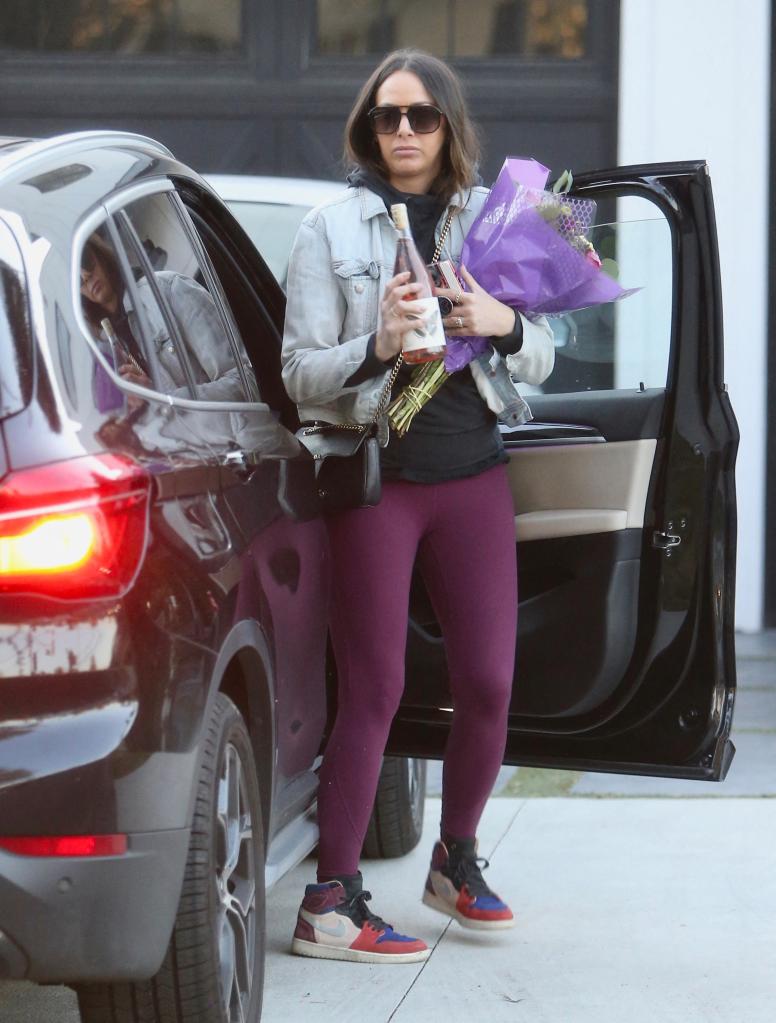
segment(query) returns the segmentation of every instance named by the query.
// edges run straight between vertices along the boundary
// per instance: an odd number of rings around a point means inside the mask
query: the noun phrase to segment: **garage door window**
[[[3,0],[0,10],[0,34],[5,48],[29,52],[73,52],[90,53],[111,52],[133,55],[183,53],[229,54],[241,50],[241,0],[220,0],[216,5],[210,0],[66,0]]]
[[[411,0],[317,0],[317,52],[322,55],[379,55],[399,47],[418,47],[443,58],[509,56],[517,58],[575,60],[587,55],[588,0],[450,0],[421,4]]]

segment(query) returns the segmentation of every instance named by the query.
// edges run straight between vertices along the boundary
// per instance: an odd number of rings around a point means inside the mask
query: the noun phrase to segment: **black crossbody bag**
[[[299,430],[296,435],[316,460],[316,479],[320,504],[324,513],[329,514],[353,508],[377,506],[381,497],[380,455],[376,424],[389,403],[392,388],[404,359],[400,352],[397,360],[385,384],[372,420],[366,424],[347,423],[341,424],[314,423]]]
[[[401,351],[385,384],[372,420],[366,424],[348,423],[338,424],[316,423],[301,428],[297,433],[299,440],[309,450],[316,462],[316,479],[320,504],[325,515],[353,508],[374,507],[379,503],[382,494],[379,444],[377,436],[377,424],[390,402],[391,392],[403,360]],[[453,212],[451,207],[439,237],[432,262],[438,261],[451,224]]]

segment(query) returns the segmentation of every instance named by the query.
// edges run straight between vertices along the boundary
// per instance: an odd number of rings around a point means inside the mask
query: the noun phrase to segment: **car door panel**
[[[654,312],[661,290],[645,288],[643,323],[630,310],[598,316],[616,327],[615,355],[608,369],[601,360],[589,373],[576,350],[556,332],[562,376],[549,378],[542,394],[528,394],[535,421],[504,434],[515,507],[520,602],[516,665],[505,762],[714,779],[723,777],[733,753],[728,737],[735,686],[732,627],[735,523],[733,472],[738,433],[722,377],[722,346],[716,240],[710,184],[705,164],[698,162],[577,175],[575,191],[612,209],[613,200],[635,195],[649,201],[668,224],[663,255],[667,280],[665,387],[656,374],[640,379],[631,328],[643,338],[645,364],[660,343]],[[420,577],[414,582],[408,638],[407,687],[389,742],[389,752],[443,751],[452,713],[442,638]],[[590,381],[610,375],[609,390],[584,383]]]
[[[607,441],[629,440],[659,436],[666,400],[666,388],[646,388],[633,390],[585,391],[572,393],[529,395],[528,398],[534,421],[503,434],[508,445],[512,443],[515,434],[528,428],[535,430],[547,429],[547,424],[564,425],[597,433]]]
[[[516,534],[518,541],[529,541],[558,536],[580,535],[643,527],[647,496],[657,445],[655,438],[641,440],[526,448],[508,447],[509,460],[508,471],[515,508]]]

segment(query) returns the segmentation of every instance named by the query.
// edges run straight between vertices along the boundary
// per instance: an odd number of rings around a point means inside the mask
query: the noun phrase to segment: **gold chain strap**
[[[439,260],[445,242],[450,229],[454,209],[452,206],[449,210],[433,255],[432,262],[435,263]]]
[[[369,423],[365,424],[352,423],[326,424],[305,429],[304,434],[310,434],[334,427],[335,428],[362,431],[376,424],[379,419],[385,412],[390,400],[391,392],[403,362],[403,352],[400,351],[393,368],[382,390],[375,413]],[[449,210],[434,252],[432,262],[438,262],[451,225],[454,210],[452,206]]]

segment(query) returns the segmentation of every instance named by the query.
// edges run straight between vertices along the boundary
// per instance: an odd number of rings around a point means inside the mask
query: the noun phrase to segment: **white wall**
[[[725,336],[725,376],[742,435],[737,464],[738,516],[737,626],[745,632],[762,627],[764,578],[766,394],[767,372],[767,229],[770,198],[768,167],[770,36],[770,0],[621,0],[621,35],[618,163],[623,164],[702,158],[708,159],[714,192],[721,263]]]

